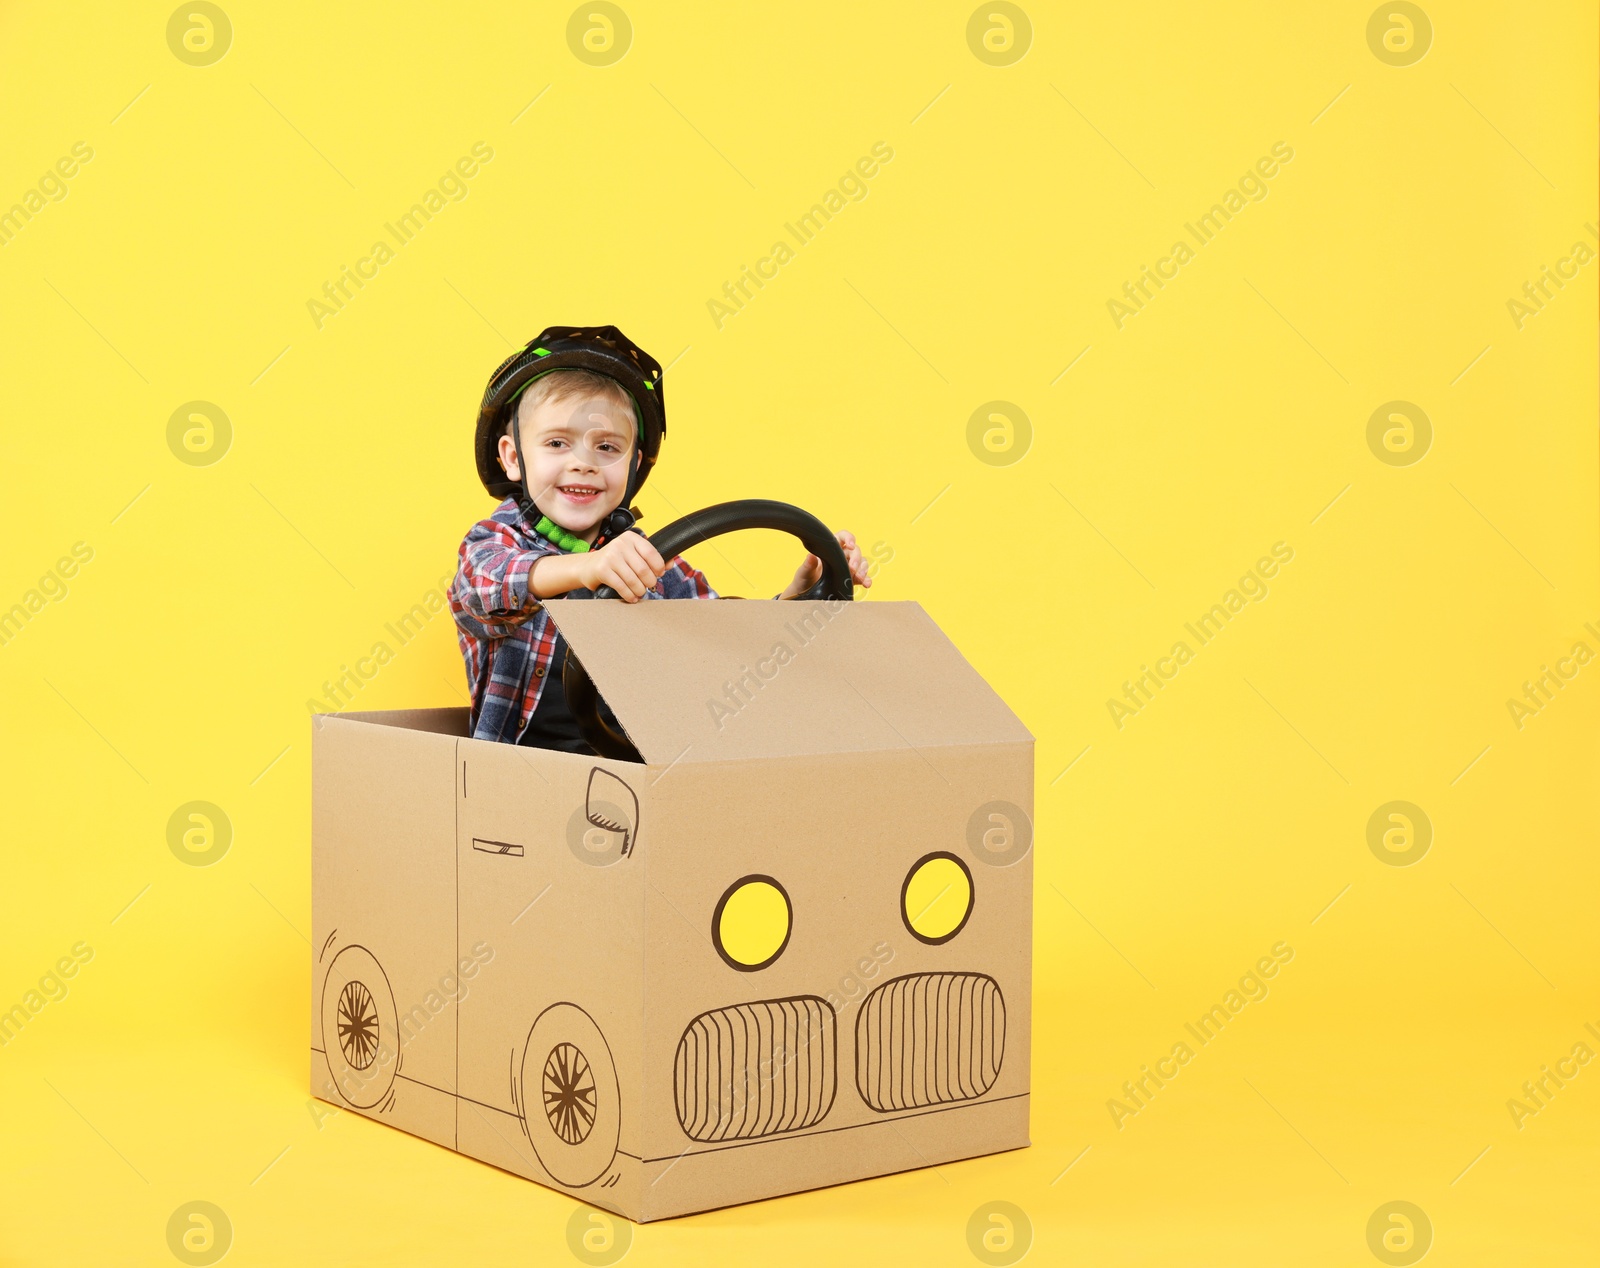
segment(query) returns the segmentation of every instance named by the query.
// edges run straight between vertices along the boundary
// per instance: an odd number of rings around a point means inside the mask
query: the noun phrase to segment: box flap
[[[314,714],[314,726],[319,726],[323,718],[334,717],[371,724],[447,735],[462,738],[470,737],[469,710],[464,707],[452,707],[393,710],[340,712],[336,714]]]
[[[730,601],[669,602],[551,601],[547,610],[646,761],[654,765],[854,751],[1031,742],[1025,727],[916,602]]]

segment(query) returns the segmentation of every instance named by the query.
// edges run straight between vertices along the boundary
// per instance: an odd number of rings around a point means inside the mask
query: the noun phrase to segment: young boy
[[[627,509],[655,463],[666,426],[660,365],[619,332],[617,327],[551,327],[495,370],[480,408],[476,442],[477,471],[490,494],[503,499],[494,513],[467,532],[449,597],[472,691],[471,734],[478,738],[591,754],[568,709],[560,677],[565,643],[544,610],[544,600],[562,597],[589,599],[600,585],[610,585],[622,600],[717,597],[704,576],[680,557],[665,562],[644,535],[627,530],[633,518]],[[802,594],[820,579],[822,562],[809,553],[779,599]],[[837,534],[857,585],[871,586],[864,560],[851,533]]]

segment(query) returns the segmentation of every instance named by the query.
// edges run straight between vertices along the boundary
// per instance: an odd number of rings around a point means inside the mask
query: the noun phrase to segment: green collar
[[[550,520],[548,516],[542,516],[534,527],[534,531],[569,553],[585,553],[591,549],[590,543],[570,533]]]

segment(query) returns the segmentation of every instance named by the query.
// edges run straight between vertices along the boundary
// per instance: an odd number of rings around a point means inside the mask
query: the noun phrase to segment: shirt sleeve
[[[490,519],[475,525],[462,543],[458,568],[450,590],[450,602],[457,624],[479,638],[504,638],[540,610],[542,603],[529,592],[529,575],[535,562],[550,551],[522,549],[504,526]]]
[[[667,568],[652,594],[657,597],[674,599],[687,598],[714,599],[720,598],[704,575],[693,567],[681,556],[677,556],[668,562]]]

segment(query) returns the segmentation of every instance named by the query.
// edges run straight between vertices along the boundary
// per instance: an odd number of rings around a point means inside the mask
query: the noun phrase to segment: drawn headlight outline
[[[952,940],[965,928],[975,907],[976,895],[972,872],[964,860],[951,852],[942,850],[928,853],[916,860],[908,870],[901,887],[899,904],[902,923],[910,934],[919,941],[928,945],[941,945]],[[912,884],[924,867],[937,860],[945,860],[955,864],[964,877],[967,889],[965,908],[959,921],[947,932],[941,935],[927,935],[916,928],[915,919],[907,907],[907,900]]]
[[[780,958],[788,945],[793,931],[793,903],[786,889],[776,878],[766,874],[748,874],[731,883],[718,900],[711,918],[711,933],[713,945],[724,962],[739,972],[756,972],[768,967]],[[770,955],[756,962],[742,961],[729,952],[724,944],[722,928],[723,916],[730,902],[748,887],[757,884],[769,886],[781,896],[784,906],[784,929],[782,939]]]

